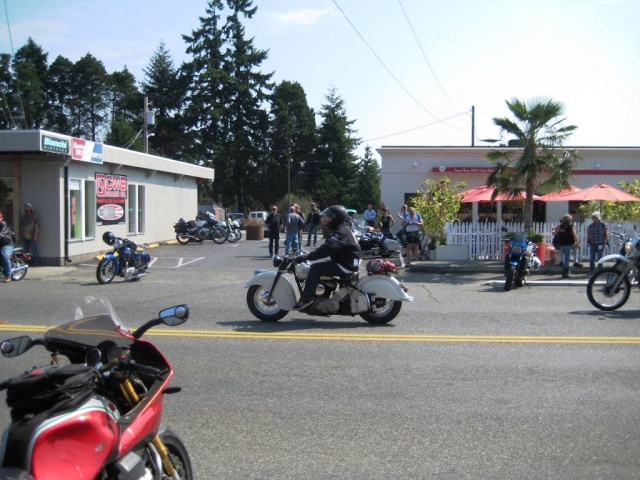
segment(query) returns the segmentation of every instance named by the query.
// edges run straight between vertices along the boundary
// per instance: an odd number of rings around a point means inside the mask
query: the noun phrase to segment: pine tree
[[[89,53],[75,63],[73,69],[74,82],[72,90],[72,99],[71,108],[73,124],[71,134],[75,136],[92,140],[98,140],[98,132],[106,129],[108,122],[108,114],[110,87],[107,73],[103,63]]]
[[[152,109],[156,113],[155,118],[156,124],[153,131],[154,135],[153,142],[150,142],[150,151],[154,152],[161,156],[176,159],[185,159],[185,147],[187,143],[182,117],[184,110],[184,106],[189,80],[186,76],[180,74],[179,70],[175,67],[169,51],[162,41],[154,53],[148,66],[144,69],[145,77],[142,86],[144,93],[152,104]]]
[[[72,101],[71,96],[74,82],[73,75],[73,62],[62,56],[58,56],[49,67],[46,85],[46,92],[48,107],[45,118],[45,128],[52,131],[67,134],[71,131],[70,124],[70,105]]]
[[[349,205],[363,206],[368,203],[372,203],[376,209],[380,202],[381,197],[380,186],[380,168],[377,162],[373,157],[373,153],[371,148],[368,144],[365,148],[365,155],[359,162],[357,166],[356,182],[354,199],[348,200]]]
[[[19,108],[14,113],[14,117],[19,125],[26,129],[39,129],[44,123],[46,109],[45,84],[47,76],[47,60],[48,54],[29,37],[27,43],[17,51],[12,62],[13,80],[9,93],[17,100]]]

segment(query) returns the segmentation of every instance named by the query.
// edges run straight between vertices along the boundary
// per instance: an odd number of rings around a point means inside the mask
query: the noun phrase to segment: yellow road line
[[[409,334],[383,334],[303,333],[281,332],[270,333],[262,332],[245,332],[201,330],[157,329],[146,333],[147,336],[193,337],[200,338],[265,339],[296,340],[353,341],[371,341],[418,342],[466,343],[554,343],[577,344],[640,344],[640,337],[609,337],[587,336],[528,336],[506,335],[431,335]],[[5,325],[0,325],[0,331],[15,332],[46,332],[50,327],[29,325]]]

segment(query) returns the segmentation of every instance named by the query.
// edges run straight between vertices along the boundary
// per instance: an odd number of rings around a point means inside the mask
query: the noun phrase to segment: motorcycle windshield
[[[93,347],[97,347],[105,342],[109,342],[122,347],[129,347],[135,342],[128,329],[124,326],[107,298],[99,296],[89,296],[80,301],[65,306],[52,318],[52,323],[60,325],[48,331],[44,336],[45,347],[50,351],[58,351],[65,353],[67,349],[85,351]]]
[[[528,241],[528,237],[527,233],[521,232],[523,233],[518,233],[514,234],[511,240],[512,245],[513,244],[522,245],[527,245]]]

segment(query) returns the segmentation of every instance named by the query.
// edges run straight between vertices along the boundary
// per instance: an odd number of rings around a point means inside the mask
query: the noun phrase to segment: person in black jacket
[[[322,212],[321,223],[327,226],[331,234],[324,244],[309,254],[297,257],[296,262],[301,263],[307,260],[315,260],[330,257],[329,261],[313,263],[310,268],[300,300],[292,309],[297,310],[302,310],[308,307],[313,303],[316,289],[320,280],[320,276],[340,276],[358,271],[361,259],[361,252],[360,247],[347,221],[348,215],[345,208],[339,205],[333,205]]]
[[[15,235],[8,225],[4,220],[3,213],[0,209],[0,258],[5,277],[3,282],[7,283],[11,282],[11,264],[10,257],[13,250],[13,244],[15,240]]]
[[[272,211],[265,220],[265,223],[268,228],[269,232],[269,246],[268,244],[269,252],[269,256],[278,255],[279,247],[280,232],[284,224],[283,218],[278,212],[278,207],[273,205]]]

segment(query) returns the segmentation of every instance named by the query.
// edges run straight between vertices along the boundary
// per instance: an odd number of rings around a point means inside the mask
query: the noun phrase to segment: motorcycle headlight
[[[523,249],[521,246],[515,245],[511,249],[513,253],[522,253]]]

